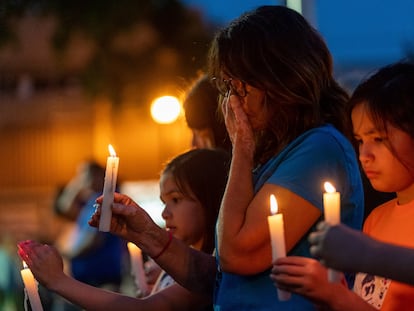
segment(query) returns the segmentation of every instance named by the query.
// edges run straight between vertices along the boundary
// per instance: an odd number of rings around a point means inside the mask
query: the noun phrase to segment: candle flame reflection
[[[108,148],[109,152],[111,157],[116,157],[116,153],[112,145],[110,144],[109,143]]]
[[[272,215],[276,214],[278,211],[278,206],[277,201],[275,195],[271,194],[270,197],[270,210]]]
[[[334,193],[336,190],[334,186],[330,183],[329,182],[325,182],[324,185],[325,191],[329,193]]]

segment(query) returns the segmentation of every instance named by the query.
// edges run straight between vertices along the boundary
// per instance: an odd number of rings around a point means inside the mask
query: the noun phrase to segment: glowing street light
[[[154,121],[160,124],[168,124],[172,123],[177,120],[181,112],[181,106],[180,102],[176,97],[172,96],[163,96],[156,99],[152,102],[151,109],[151,115]]]

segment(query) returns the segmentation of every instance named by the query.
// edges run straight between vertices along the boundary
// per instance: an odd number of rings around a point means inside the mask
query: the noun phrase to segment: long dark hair
[[[363,105],[373,123],[377,130],[387,133],[389,124],[390,125],[406,133],[414,140],[414,119],[413,115],[414,107],[414,63],[402,61],[383,67],[359,85],[352,94],[348,107],[348,116],[350,117],[353,109],[359,105]],[[398,159],[399,158],[394,149],[390,141],[388,147]]]
[[[195,196],[203,208],[206,222],[206,232],[204,233],[203,244],[201,250],[207,253],[212,253],[214,246],[215,226],[221,202],[227,181],[230,162],[230,157],[228,153],[223,150],[201,149],[192,149],[172,159],[165,167],[162,174],[168,173],[172,175],[176,184],[181,192],[185,195],[191,197]]]
[[[363,104],[377,129],[387,132],[387,124],[404,131],[414,139],[414,120],[413,116],[414,106],[414,63],[402,61],[383,67],[359,85],[352,94],[348,107],[348,115],[350,116],[354,108],[359,104]]]
[[[269,118],[266,129],[261,133],[257,133],[256,161],[263,162],[276,153],[301,134],[310,129],[326,123],[331,123],[339,130],[348,135],[349,129],[344,119],[345,111],[345,104],[348,98],[347,94],[333,78],[333,67],[331,55],[324,41],[315,29],[298,12],[282,6],[262,6],[243,15],[218,32],[213,40],[209,53],[209,76],[218,78],[223,73],[265,91],[265,108],[268,112]]]

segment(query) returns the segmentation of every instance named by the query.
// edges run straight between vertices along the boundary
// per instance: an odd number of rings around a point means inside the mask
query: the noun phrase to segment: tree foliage
[[[8,28],[8,21],[12,18],[20,18],[27,14],[42,16],[55,16],[58,22],[51,44],[58,55],[64,53],[71,39],[76,34],[81,34],[93,43],[94,47],[93,55],[83,69],[77,73],[77,77],[90,94],[106,94],[119,101],[126,86],[134,85],[141,100],[145,100],[146,93],[166,85],[194,76],[196,72],[204,67],[207,49],[215,26],[206,24],[196,12],[191,11],[176,0],[27,0],[5,0],[0,2],[0,46],[13,39],[13,29]],[[138,36],[145,38],[141,44],[134,39]],[[123,36],[123,43],[118,43]]]

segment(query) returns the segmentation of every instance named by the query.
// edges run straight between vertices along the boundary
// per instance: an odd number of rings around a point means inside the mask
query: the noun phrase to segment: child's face
[[[352,114],[352,121],[354,134],[359,146],[359,159],[366,175],[375,189],[379,191],[388,192],[397,192],[399,199],[401,194],[408,201],[414,200],[414,141],[407,133],[389,125],[387,127],[387,132],[380,131],[375,127],[366,110],[364,105],[360,104],[353,109]],[[405,203],[400,200],[400,204]]]
[[[199,249],[201,247],[203,235],[205,231],[205,221],[202,204],[193,196],[191,197],[185,195],[180,191],[170,173],[163,173],[160,179],[160,194],[161,199],[165,205],[162,216],[166,223],[166,228],[171,231],[174,236],[187,244]]]

